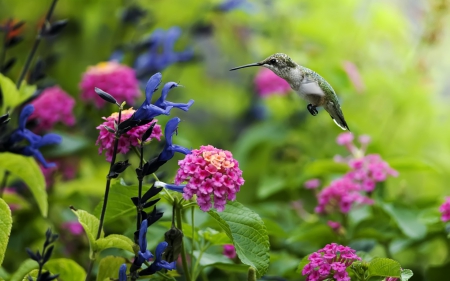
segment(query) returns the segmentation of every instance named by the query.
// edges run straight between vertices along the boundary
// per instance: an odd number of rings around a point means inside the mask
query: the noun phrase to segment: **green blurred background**
[[[87,67],[107,60],[117,47],[139,41],[155,29],[178,26],[184,31],[174,48],[181,50],[191,46],[196,56],[189,62],[174,64],[163,70],[163,82],[176,81],[185,87],[171,91],[171,100],[178,102],[194,99],[195,103],[189,112],[175,112],[182,120],[175,143],[194,148],[208,144],[231,151],[240,162],[246,182],[237,199],[256,211],[266,220],[272,240],[272,264],[269,274],[295,279],[300,277],[294,271],[301,257],[332,239],[326,230],[323,239],[315,235],[294,239],[295,234],[305,230],[304,224],[317,222],[318,218],[311,214],[300,219],[290,206],[292,201],[301,199],[310,214],[315,204],[310,193],[301,188],[305,180],[315,177],[323,178],[325,183],[346,170],[332,161],[334,155],[347,153],[334,142],[341,131],[323,110],[314,118],[306,111],[306,103],[292,93],[286,96],[275,95],[262,99],[255,93],[253,80],[258,68],[229,72],[232,67],[260,60],[276,52],[286,53],[295,61],[318,72],[332,85],[340,98],[347,122],[355,135],[368,134],[374,140],[367,151],[378,154],[400,173],[400,177],[386,181],[386,200],[399,202],[421,213],[436,209],[449,193],[450,143],[449,117],[450,71],[449,0],[342,1],[249,1],[228,12],[214,10],[219,1],[193,1],[60,0],[57,5],[53,19],[69,19],[69,25],[58,38],[42,42],[37,56],[45,57],[55,53],[57,60],[47,71],[46,83],[56,83],[79,101],[79,81]],[[77,127],[70,129],[61,127],[60,131],[75,141],[57,155],[77,158],[81,167],[76,180],[56,183],[50,196],[50,215],[46,224],[64,221],[71,217],[66,206],[75,205],[79,208],[92,210],[103,194],[104,179],[108,166],[94,145],[101,116],[109,116],[113,107],[98,111],[80,102],[75,107],[78,118]],[[413,268],[417,273],[412,280],[430,280],[429,268],[443,266],[448,260],[449,243],[441,233],[437,236],[422,237],[394,255],[405,267]],[[19,59],[9,75],[12,79],[17,77],[29,51],[38,26],[48,7],[49,1],[1,0],[0,5],[0,19],[14,18],[26,21],[24,32],[25,41],[10,51]],[[138,5],[148,12],[138,25],[125,24],[120,20],[121,12],[132,5]],[[42,218],[34,218],[29,224],[23,214],[17,217],[14,232],[18,235],[25,229],[43,234]],[[361,78],[362,89],[357,88],[344,68],[345,62],[354,64]],[[23,235],[13,243],[13,251],[37,242],[35,236]],[[175,174],[176,160],[163,167],[169,181]],[[18,263],[7,259],[4,267],[13,270]],[[133,54],[126,53],[123,63],[130,65]],[[133,170],[124,175],[126,180],[133,181]],[[170,117],[157,118],[164,124]],[[106,226],[113,230],[118,226]]]

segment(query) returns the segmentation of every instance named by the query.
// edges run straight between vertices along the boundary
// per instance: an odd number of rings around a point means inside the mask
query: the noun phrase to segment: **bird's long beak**
[[[253,63],[241,66],[236,67],[229,70],[231,71],[243,68],[251,67],[256,66],[260,66],[263,64],[259,62],[255,63]]]

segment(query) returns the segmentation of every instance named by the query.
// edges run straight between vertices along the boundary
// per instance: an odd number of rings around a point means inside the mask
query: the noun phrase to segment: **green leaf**
[[[400,278],[401,274],[401,265],[396,261],[391,259],[385,258],[375,258],[369,262],[368,267],[368,275],[371,276],[392,277]]]
[[[7,170],[24,181],[29,188],[32,193],[43,216],[47,217],[48,207],[45,179],[39,167],[34,158],[11,153],[0,153],[0,168]]]
[[[228,264],[232,264],[233,262],[228,258],[222,254],[216,254],[203,252],[203,253],[200,259],[200,265],[204,267],[211,266],[218,263]],[[196,250],[192,253],[197,260],[201,251]]]
[[[19,281],[23,280],[23,278],[27,276],[28,273],[34,269],[36,269],[39,267],[37,262],[33,260],[29,259],[27,259],[21,263],[19,267],[13,275],[11,276],[10,281]]]
[[[6,77],[0,73],[0,87],[2,92],[3,98],[3,105],[1,109],[1,114],[7,113],[5,112],[8,107],[12,109],[13,108],[19,103],[19,99],[20,97],[19,92],[16,87],[14,83],[7,77]]]
[[[217,263],[210,265],[212,266],[223,271],[227,273],[232,272],[243,273],[247,273],[249,268],[249,266],[244,264],[239,264],[221,263]]]
[[[408,281],[413,275],[413,274],[412,270],[408,269],[403,269],[401,272],[401,281]]]
[[[270,262],[269,253],[269,240],[266,228],[262,220],[259,215],[237,202],[228,202],[224,211],[219,213],[215,211],[210,211],[208,212],[218,223],[232,241],[236,249],[237,254],[241,261],[243,263],[253,267],[256,269],[258,278],[262,276],[267,270]]]
[[[98,239],[95,243],[97,247],[95,247],[98,252],[100,252],[103,250],[110,248],[117,248],[121,249],[134,253],[133,249],[134,243],[131,239],[125,236],[116,234],[111,234],[106,237]]]
[[[90,257],[91,259],[95,259],[95,252],[97,252],[96,246],[96,242],[95,244],[97,234],[99,227],[99,219],[93,215],[85,211],[81,210],[73,210],[72,208],[72,210],[78,218],[78,220],[83,227],[88,237],[89,242],[90,246]],[[100,238],[104,237],[104,234],[102,229],[101,233]]]
[[[217,230],[207,227],[206,229],[198,231],[198,234],[213,245],[221,245],[228,244],[232,243],[232,242],[226,233],[217,231]]]
[[[393,204],[389,203],[387,204],[382,204],[382,207],[397,223],[402,232],[407,236],[414,239],[421,239],[426,236],[427,228],[424,224],[419,221],[417,212],[413,210],[398,206],[394,206]]]
[[[8,243],[11,230],[12,226],[12,220],[11,211],[9,207],[4,200],[0,198],[0,265],[2,264]]]
[[[400,172],[413,172],[415,171],[420,172],[424,171],[433,172],[439,172],[439,170],[436,166],[421,159],[407,158],[398,158],[396,159],[388,159],[387,161],[392,168]]]
[[[108,200],[107,210],[105,216],[105,223],[110,222],[116,219],[121,218],[132,215],[136,215],[136,206],[132,202],[130,198],[138,196],[138,186],[134,185],[128,186],[117,181],[111,186],[109,195]],[[98,217],[100,216],[103,200],[95,207],[94,214]],[[143,186],[142,195],[151,187],[149,186]]]
[[[82,267],[74,261],[69,259],[63,258],[57,259],[52,259],[47,262],[44,267],[53,274],[59,274],[58,279],[66,281],[81,281],[85,280],[86,273],[83,267]]]
[[[309,262],[308,257],[311,255],[308,255],[304,257],[299,264],[299,266],[297,268],[296,272],[301,274],[303,269],[310,261]]]
[[[288,186],[286,186],[286,181],[284,176],[263,175],[260,180],[260,184],[257,190],[257,197],[260,199],[265,199],[274,194],[281,191]]]
[[[100,260],[98,272],[96,281],[104,281],[105,279],[109,281],[111,277],[112,278],[117,279],[118,277],[118,272],[121,265],[126,262],[125,258],[112,256],[108,256]]]
[[[308,175],[307,178],[311,178],[326,174],[339,173],[339,174],[344,173],[348,171],[348,167],[346,164],[342,163],[338,163],[333,160],[329,159],[325,159],[321,160],[317,160],[306,165],[303,171],[302,172],[303,174]]]

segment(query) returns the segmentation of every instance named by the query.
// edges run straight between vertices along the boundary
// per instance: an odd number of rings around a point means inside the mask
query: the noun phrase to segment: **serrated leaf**
[[[53,274],[59,274],[58,280],[71,281],[81,281],[85,280],[86,274],[84,268],[74,261],[69,259],[63,258],[57,259],[52,259],[45,264],[44,268],[51,272]]]
[[[232,241],[236,249],[236,252],[242,263],[246,264],[255,268],[259,279],[267,270],[270,262],[269,253],[269,240],[266,228],[262,220],[259,215],[244,206],[238,202],[228,202],[224,211],[219,213],[215,211],[210,211],[208,212],[218,223]]]
[[[419,221],[417,212],[413,210],[405,208],[388,203],[389,204],[382,204],[383,209],[397,222],[398,226],[403,233],[407,236],[414,239],[422,239],[426,234],[427,228],[424,224]]]
[[[401,274],[401,265],[396,261],[391,259],[385,258],[375,258],[369,262],[368,267],[368,274],[370,277],[374,276],[389,277],[393,277],[400,278]]]
[[[35,261],[30,259],[26,259],[20,264],[19,268],[15,271],[13,275],[11,276],[10,281],[20,281],[24,279],[28,273],[34,269],[37,269],[38,267],[38,263]]]
[[[412,270],[408,269],[403,269],[401,273],[401,281],[408,281],[413,275],[413,274]]]
[[[45,179],[39,167],[34,158],[11,153],[0,153],[0,168],[7,170],[12,174],[18,177],[25,182],[29,188],[35,199],[42,215],[45,217],[47,216],[48,208],[47,196]]]
[[[100,260],[98,272],[96,281],[101,281],[110,280],[110,278],[117,279],[118,279],[118,272],[121,265],[126,262],[125,258],[112,256],[108,256]]]
[[[78,220],[83,227],[88,237],[89,242],[90,246],[90,255],[91,259],[94,258],[93,253],[97,251],[95,242],[99,226],[99,219],[93,215],[85,211],[81,210],[72,210],[78,218]],[[104,237],[104,233],[102,229],[101,233],[100,238]]]
[[[105,223],[110,222],[116,219],[121,218],[132,215],[136,215],[136,208],[130,198],[138,195],[138,186],[136,185],[127,186],[117,182],[111,185],[105,217]],[[98,217],[100,216],[103,200],[95,207],[94,214]],[[143,185],[143,189],[142,194],[143,194],[151,187]]]
[[[117,248],[121,249],[134,253],[133,248],[134,242],[129,238],[125,236],[116,234],[111,234],[106,237],[102,238],[99,239],[95,242],[97,251],[100,252],[103,250],[110,248]]]
[[[11,211],[9,207],[4,200],[0,198],[0,265],[2,264],[8,243],[11,230],[12,226],[12,220]]]
[[[1,113],[6,113],[6,109],[9,108],[13,108],[20,103],[20,99],[19,92],[16,87],[12,80],[5,76],[0,73],[0,85],[1,91],[3,95],[3,103],[0,114]]]

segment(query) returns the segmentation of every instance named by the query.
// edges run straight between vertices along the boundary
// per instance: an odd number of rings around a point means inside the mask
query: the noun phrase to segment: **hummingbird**
[[[230,69],[230,71],[248,67],[259,66],[265,67],[269,69],[289,83],[290,87],[302,98],[308,102],[307,108],[311,115],[315,116],[318,114],[317,107],[322,106],[330,115],[333,120],[341,129],[350,131],[350,130],[344,118],[336,93],[330,84],[321,76],[312,70],[296,63],[287,55],[283,53],[276,53],[259,62],[244,65]]]

